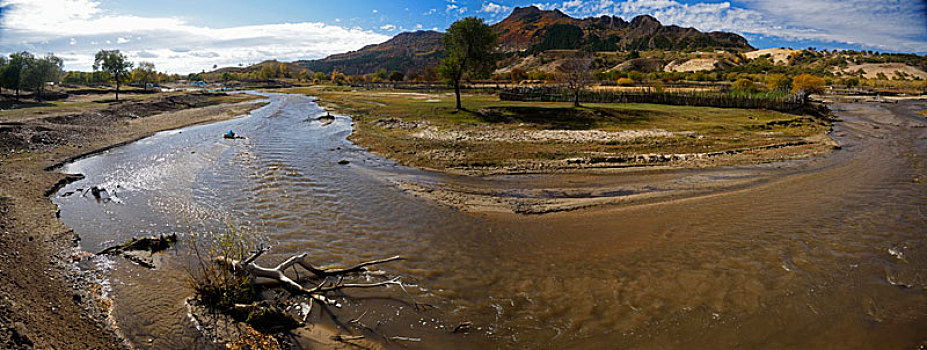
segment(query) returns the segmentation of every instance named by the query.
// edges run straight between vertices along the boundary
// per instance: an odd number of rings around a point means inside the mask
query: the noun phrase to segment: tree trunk
[[[118,77],[117,75],[116,82],[116,86],[115,99],[118,103],[119,99],[119,88],[120,84],[119,83]]]
[[[458,110],[462,110],[461,100],[460,89],[460,81],[458,80],[459,81],[455,81],[454,88],[455,86],[456,104],[456,109]]]
[[[579,91],[578,89],[574,91],[574,107],[580,107],[579,96]]]

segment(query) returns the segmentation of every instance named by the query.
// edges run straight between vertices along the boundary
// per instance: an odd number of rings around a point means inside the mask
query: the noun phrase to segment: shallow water
[[[133,237],[162,233],[219,232],[231,223],[263,236],[274,248],[261,261],[270,266],[291,254],[308,252],[320,263],[351,262],[400,254],[408,259],[381,267],[389,275],[400,275],[410,286],[408,295],[397,289],[351,293],[334,320],[326,314],[314,315],[314,320],[330,324],[359,317],[381,335],[421,338],[421,342],[390,344],[395,347],[634,348],[778,348],[789,347],[912,348],[927,340],[927,227],[926,122],[913,113],[914,105],[835,105],[842,122],[837,124],[834,136],[845,147],[834,154],[806,161],[740,168],[613,175],[491,177],[482,179],[458,179],[405,168],[365,152],[345,139],[351,132],[351,119],[339,116],[327,127],[310,118],[325,113],[307,97],[273,94],[269,105],[242,119],[163,133],[71,164],[65,171],[88,177],[61,190],[54,200],[61,208],[62,220],[80,235],[82,248],[92,252]],[[513,193],[552,184],[582,187],[639,185],[649,179],[675,182],[742,176],[763,180],[743,186],[647,204],[538,215],[463,213],[399,191],[392,180],[435,182],[481,182],[513,189]],[[186,252],[173,250],[161,270],[148,270],[120,260],[108,273],[115,297],[114,317],[125,335],[140,348],[209,348],[188,321],[182,299],[190,294],[183,283]],[[94,184],[115,191],[116,201],[97,202],[90,195],[61,195]],[[474,323],[468,335],[449,331],[464,320]],[[591,192],[594,196],[622,196],[628,191]],[[230,128],[247,139],[221,139]],[[416,311],[413,302],[435,306]]]

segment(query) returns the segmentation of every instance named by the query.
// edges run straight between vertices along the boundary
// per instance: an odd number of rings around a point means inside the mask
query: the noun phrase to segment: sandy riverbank
[[[47,169],[66,160],[163,131],[191,125],[227,120],[244,114],[262,105],[254,96],[215,94],[166,94],[148,96],[118,104],[104,103],[89,103],[81,107],[67,106],[67,112],[56,111],[55,107],[0,112],[0,267],[0,348],[14,349],[19,348],[98,349],[122,347],[121,342],[107,324],[107,317],[94,293],[99,291],[87,280],[92,277],[76,269],[73,260],[81,254],[77,246],[79,238],[56,218],[57,209],[45,195],[48,190],[66,179],[66,175]]]

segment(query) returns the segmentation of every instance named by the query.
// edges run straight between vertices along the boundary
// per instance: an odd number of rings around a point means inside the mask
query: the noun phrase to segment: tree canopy
[[[125,80],[128,76],[133,66],[132,62],[128,61],[127,57],[118,50],[100,50],[95,56],[93,67],[94,70],[100,70],[110,73],[116,84],[116,99],[118,102],[118,98],[120,82]]]
[[[50,54],[38,59],[33,58],[27,63],[27,67],[22,76],[22,85],[34,91],[36,95],[36,99],[40,99],[47,83],[52,82],[58,82],[61,76],[63,68],[63,59]]]
[[[492,56],[492,52],[496,44],[497,39],[496,35],[488,25],[481,19],[474,17],[467,17],[453,23],[449,28],[444,36],[445,52],[446,56],[439,66],[439,74],[454,86],[456,97],[456,106],[458,110],[462,109],[460,98],[460,82],[465,79],[475,79],[487,77],[494,67],[495,62]]]

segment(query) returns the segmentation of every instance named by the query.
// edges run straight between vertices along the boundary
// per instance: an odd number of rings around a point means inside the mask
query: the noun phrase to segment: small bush
[[[240,229],[231,227],[225,232],[209,236],[193,235],[194,239],[190,243],[192,253],[194,257],[193,265],[188,270],[188,285],[194,290],[196,299],[203,305],[211,309],[224,310],[229,308],[236,304],[245,304],[253,302],[259,297],[248,275],[242,271],[234,271],[227,264],[220,262],[224,259],[244,260],[256,246],[255,240]]]
[[[629,86],[633,85],[634,81],[632,79],[626,78],[620,78],[618,79],[617,80],[617,85],[620,86]]]
[[[732,84],[732,88],[735,92],[746,93],[754,93],[758,91],[756,86],[753,81],[745,78],[741,78],[736,81]]]

